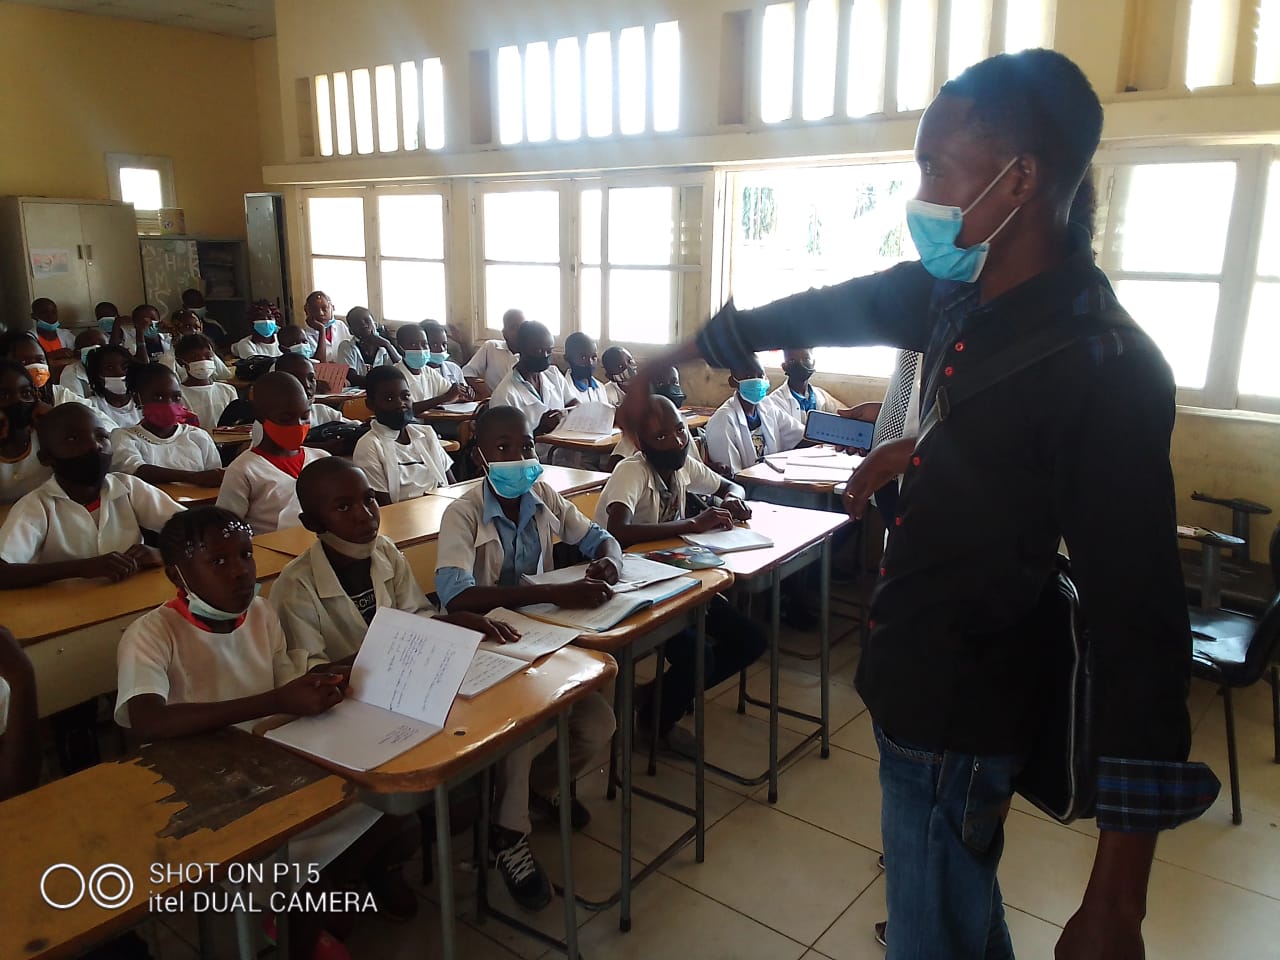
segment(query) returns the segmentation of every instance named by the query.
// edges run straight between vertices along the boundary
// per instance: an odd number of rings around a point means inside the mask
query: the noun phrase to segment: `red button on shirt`
[[[895,526],[901,526],[903,521],[901,516],[895,518]]]
[[[882,577],[886,575],[886,568],[882,566],[879,570],[879,575]]]
[[[954,368],[951,366],[947,366],[944,370],[944,375],[947,377],[951,377],[954,372]]]
[[[963,352],[965,348],[965,345],[963,341],[957,341],[954,346],[954,350],[957,352]]]
[[[921,462],[921,458],[918,456],[914,456],[912,459],[912,465],[918,467],[920,466]]]

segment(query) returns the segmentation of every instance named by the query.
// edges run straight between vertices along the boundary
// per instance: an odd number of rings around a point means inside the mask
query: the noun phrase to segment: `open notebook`
[[[569,409],[566,416],[550,435],[557,438],[579,440],[595,440],[621,433],[614,425],[615,408],[609,404],[598,402],[580,403]]]
[[[775,544],[769,537],[744,527],[735,526],[731,529],[687,534],[682,537],[686,542],[704,547],[718,554],[771,547]]]
[[[563,608],[551,603],[538,604],[522,607],[520,611],[534,618],[574,629],[575,633],[607,631],[635,613],[696,587],[700,581],[686,576],[679,576],[626,592],[615,593],[613,597],[598,607],[582,609]]]
[[[377,611],[352,668],[350,689],[345,700],[321,715],[298,718],[266,732],[267,738],[348,768],[361,771],[373,769],[441,731],[482,638],[479,633],[437,620],[383,607]]]

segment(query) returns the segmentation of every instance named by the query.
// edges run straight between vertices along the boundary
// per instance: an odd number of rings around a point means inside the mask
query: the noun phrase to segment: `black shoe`
[[[874,924],[874,935],[877,943],[883,947],[887,947],[887,921],[881,921]]]
[[[560,796],[547,797],[531,792],[530,797],[530,808],[531,814],[558,827],[560,820]],[[571,796],[570,820],[573,831],[581,831],[591,822],[591,814],[588,808],[575,797]]]
[[[878,858],[877,864],[879,869],[883,872],[885,869],[885,857],[882,853]]]
[[[511,896],[520,907],[530,911],[537,911],[546,907],[551,901],[552,891],[549,879],[545,871],[532,855],[527,836],[495,828],[495,840],[499,842],[514,840],[499,850],[491,850],[490,858],[501,874]],[[499,840],[498,833],[505,835]]]

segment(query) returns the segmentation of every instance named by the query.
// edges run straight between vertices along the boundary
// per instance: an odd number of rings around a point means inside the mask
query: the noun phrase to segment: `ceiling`
[[[96,15],[142,21],[238,37],[257,38],[275,35],[274,0],[13,0],[19,3]]]

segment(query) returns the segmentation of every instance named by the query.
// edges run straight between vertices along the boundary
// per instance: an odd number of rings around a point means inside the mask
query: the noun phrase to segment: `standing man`
[[[812,345],[888,345],[923,353],[922,430],[907,470],[856,682],[875,722],[879,747],[891,960],[1004,958],[1013,956],[996,875],[1004,840],[1002,824],[1043,700],[1038,638],[1019,628],[1052,574],[1060,535],[1066,539],[1090,637],[1099,836],[1093,870],[1080,907],[1058,940],[1057,960],[1139,960],[1143,955],[1142,925],[1157,833],[1197,817],[1212,804],[1220,785],[1205,764],[1188,763],[1190,634],[1175,534],[1176,516],[1169,446],[1175,411],[1173,375],[1154,345],[1123,313],[1105,276],[1094,266],[1087,234],[1069,226],[1069,210],[1101,137],[1102,107],[1081,70],[1058,52],[1031,50],[985,60],[945,85],[922,119],[915,144],[922,186],[908,206],[908,224],[922,260],[742,312],[729,304],[689,343],[649,363],[636,379],[647,382],[650,369],[703,357],[714,367],[737,367],[754,351]],[[1029,339],[1053,336],[1070,345],[1025,366],[1001,368],[1002,355]],[[630,430],[643,414],[645,388],[630,391],[620,415]],[[959,392],[982,387],[948,410],[947,390]]]

